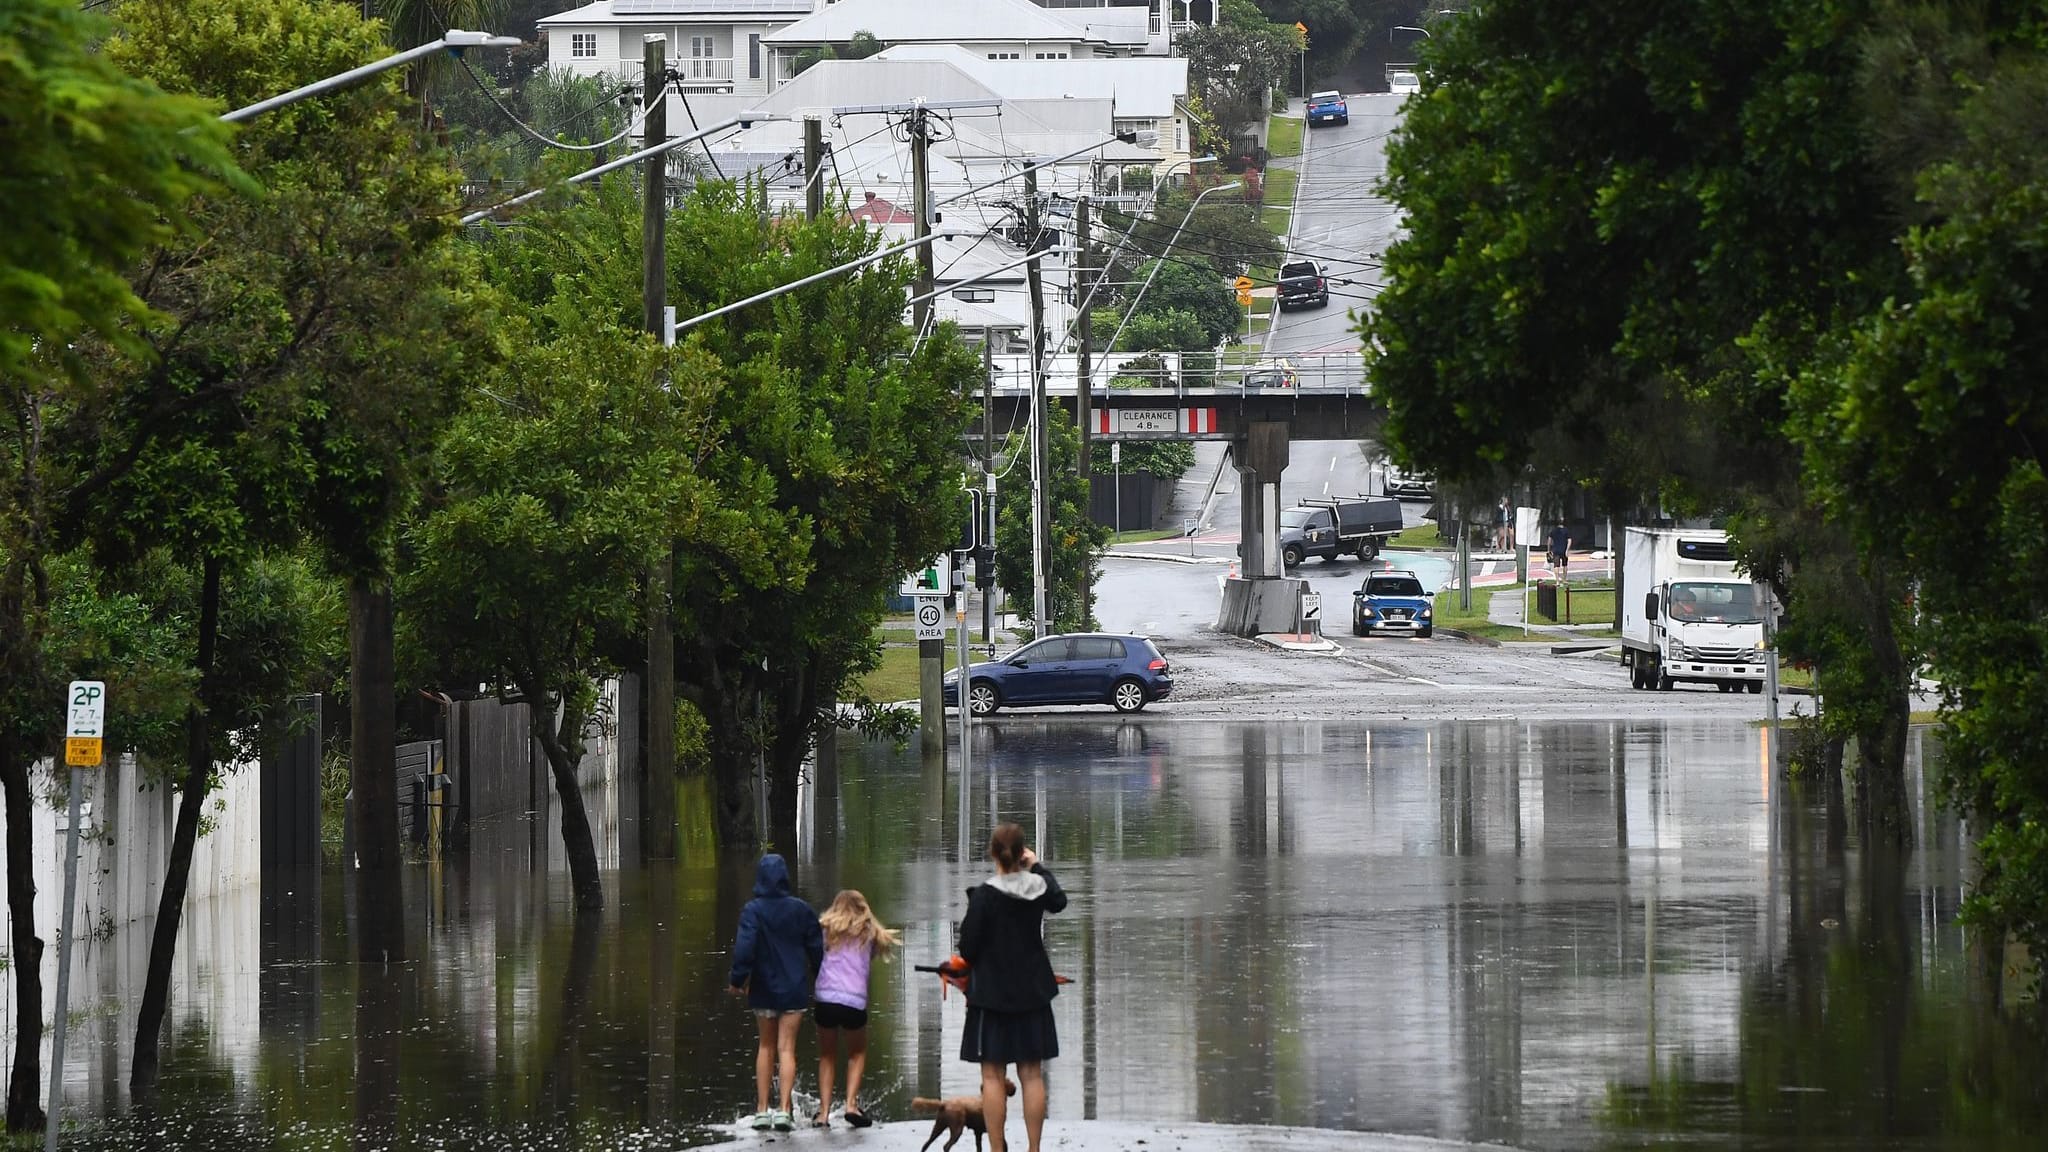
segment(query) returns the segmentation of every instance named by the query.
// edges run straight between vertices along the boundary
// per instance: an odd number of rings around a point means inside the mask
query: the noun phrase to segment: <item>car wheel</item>
[[[1283,563],[1285,567],[1292,568],[1301,564],[1304,558],[1302,550],[1298,546],[1290,545],[1283,549]]]
[[[1134,713],[1142,710],[1146,703],[1146,692],[1142,683],[1135,679],[1126,678],[1116,682],[1112,689],[1111,702],[1118,713]]]
[[[1419,630],[1417,634],[1420,638],[1427,639],[1433,637],[1433,627],[1426,627]]]
[[[1364,637],[1366,634],[1366,630],[1360,622],[1354,620],[1352,627],[1352,634],[1356,637]]]
[[[969,692],[970,711],[976,716],[987,716],[997,711],[1000,706],[1000,696],[993,684],[986,681],[976,681],[971,686]]]

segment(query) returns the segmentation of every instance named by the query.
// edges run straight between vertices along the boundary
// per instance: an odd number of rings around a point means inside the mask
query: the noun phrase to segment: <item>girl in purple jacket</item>
[[[876,955],[897,945],[897,934],[880,924],[860,891],[841,890],[828,910],[819,918],[824,935],[826,953],[815,984],[815,1017],[819,1038],[819,1108],[813,1125],[827,1128],[842,1033],[845,1039],[847,1082],[843,1118],[852,1128],[867,1128],[873,1121],[859,1109],[858,1096],[865,1063],[868,988],[871,963]]]

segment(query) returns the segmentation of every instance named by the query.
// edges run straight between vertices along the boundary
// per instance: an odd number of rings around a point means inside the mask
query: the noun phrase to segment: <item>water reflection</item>
[[[1249,724],[1022,720],[979,728],[972,780],[933,760],[849,740],[816,772],[791,839],[801,892],[818,905],[850,885],[905,931],[905,956],[877,967],[868,1092],[877,1113],[903,1117],[908,1096],[967,1092],[976,1077],[956,1060],[963,1006],[908,966],[944,956],[992,823],[1021,821],[1074,899],[1048,926],[1055,966],[1078,979],[1055,1005],[1068,1056],[1050,1068],[1054,1116],[1267,1123],[1391,1131],[1556,1148],[1668,1140],[1741,1148],[2017,1146],[2040,1131],[2041,1041],[1973,1008],[1955,911],[1966,870],[1954,823],[1923,804],[1918,851],[1900,861],[1869,854],[1847,832],[1837,797],[1775,780],[1756,732],[1740,724]],[[750,1104],[752,1022],[723,992],[727,949],[753,866],[696,848],[671,873],[607,872],[613,899],[602,922],[575,918],[561,864],[536,847],[541,819],[479,834],[469,860],[410,877],[416,963],[387,970],[346,964],[344,884],[331,875],[303,901],[265,907],[259,941],[185,977],[155,1115],[124,1116],[125,1029],[107,1029],[72,1062],[73,1097],[97,1103],[100,1143],[214,1148],[297,1133],[293,1143],[448,1147],[690,1141]]]

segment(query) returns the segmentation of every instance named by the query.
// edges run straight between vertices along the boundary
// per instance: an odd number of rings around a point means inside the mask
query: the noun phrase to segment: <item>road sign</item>
[[[1250,305],[1254,284],[1250,277],[1240,275],[1234,282],[1237,300],[1240,305]]]
[[[906,596],[914,596],[945,593],[952,588],[951,555],[941,554],[925,566],[905,576],[899,587],[899,594]]]
[[[72,681],[67,694],[67,738],[74,737],[100,738],[104,736],[105,704],[105,683],[98,681]]]
[[[1106,437],[1130,435],[1155,437],[1196,436],[1220,436],[1218,411],[1215,407],[1189,408],[1098,408],[1094,410],[1093,430],[1095,435]]]
[[[1322,609],[1320,593],[1310,592],[1305,592],[1301,594],[1301,615],[1304,625],[1320,621]]]
[[[1519,546],[1534,548],[1542,543],[1540,537],[1540,510],[1534,507],[1520,506],[1515,509],[1515,543]]]
[[[928,640],[942,640],[944,636],[942,617],[942,600],[938,597],[919,596],[917,600],[916,615],[917,639],[921,641]]]
[[[1297,30],[1299,32],[1305,35],[1309,30],[1303,22],[1296,22],[1294,26]]]
[[[105,683],[98,681],[75,681],[70,683],[67,693],[66,762],[67,766],[92,767],[101,763],[105,718]]]

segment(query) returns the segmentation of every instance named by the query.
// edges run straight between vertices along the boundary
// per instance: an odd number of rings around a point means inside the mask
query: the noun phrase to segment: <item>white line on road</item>
[[[1444,684],[1425,678],[1404,674],[1383,665],[1354,656],[1338,657],[1346,662],[1372,670],[1388,676],[1438,688],[1445,688]]]

